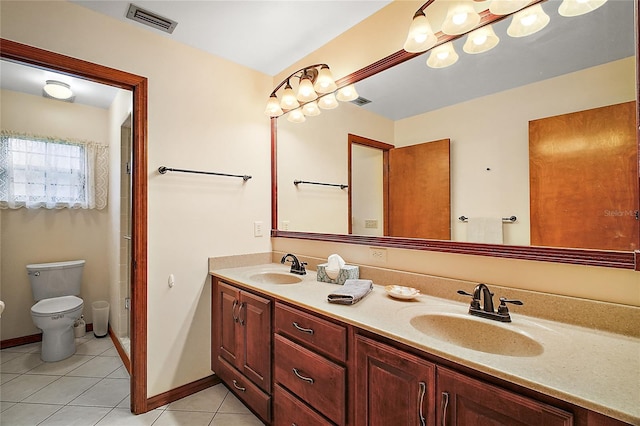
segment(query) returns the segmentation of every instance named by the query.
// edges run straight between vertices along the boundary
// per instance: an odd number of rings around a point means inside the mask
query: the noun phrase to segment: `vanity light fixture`
[[[448,42],[432,49],[429,57],[427,61],[427,65],[432,68],[442,68],[447,67],[454,64],[459,59],[459,55],[455,51],[452,42]]]
[[[598,8],[604,4],[608,0],[563,0],[563,1],[558,10],[558,11],[561,16],[570,17],[582,15],[590,12]]]
[[[550,18],[543,9],[541,4],[547,0],[474,0],[448,0],[451,4],[447,10],[447,15],[439,31],[434,32],[427,16],[427,8],[437,1],[440,5],[447,4],[447,0],[427,0],[414,14],[404,46],[405,51],[416,55],[427,51],[431,52],[426,64],[433,68],[443,68],[453,64],[459,59],[452,42],[465,35],[469,35],[462,49],[467,53],[472,54],[482,53],[492,49],[498,44],[500,39],[495,33],[491,24],[512,16],[512,21],[507,30],[507,34],[512,37],[524,37],[540,31],[549,24]],[[576,16],[590,12],[602,6],[608,0],[562,0],[558,10],[560,16]],[[487,9],[477,10],[475,4],[479,8],[488,3]]]
[[[477,27],[481,19],[480,15],[475,11],[472,0],[464,0],[455,3],[448,8],[447,16],[442,26],[441,30],[444,34],[453,35],[458,35],[463,34]]]
[[[54,99],[61,100],[69,102],[73,102],[74,96],[69,84],[64,83],[56,80],[47,80],[43,88],[43,96]]]
[[[291,74],[278,85],[270,95],[264,113],[271,117],[278,117],[286,113],[288,121],[296,123],[301,123],[305,121],[305,117],[319,115],[322,109],[328,110],[338,107],[338,100],[345,102],[358,98],[358,94],[353,84],[339,88],[334,81],[330,68],[325,64],[314,64],[298,70]],[[277,97],[280,90],[280,99]]]
[[[513,15],[512,21],[507,30],[507,34],[512,37],[523,37],[531,35],[541,30],[548,25],[550,21],[550,17],[545,13],[540,4],[536,4],[518,12]]]

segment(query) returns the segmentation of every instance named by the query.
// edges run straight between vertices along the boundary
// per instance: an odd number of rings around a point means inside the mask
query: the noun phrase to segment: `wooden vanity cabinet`
[[[453,425],[460,426],[492,425],[569,426],[573,425],[573,415],[560,409],[483,382],[445,368],[437,367],[437,424],[443,426]]]
[[[212,368],[229,387],[246,403],[268,423],[271,419],[271,335],[272,331],[271,316],[271,300],[259,296],[222,281],[215,280],[212,310],[215,321],[212,338],[214,345],[212,356]]]
[[[317,425],[326,424],[347,425],[347,411],[348,407],[347,392],[347,334],[346,327],[280,303],[276,303],[275,314],[274,359],[274,378],[276,389],[274,415],[277,425]],[[301,422],[300,415],[309,420]],[[297,411],[293,411],[294,405],[299,407]]]
[[[355,426],[377,426],[402,425],[435,426],[435,365],[416,356],[363,336],[356,335],[356,389],[354,393],[355,407]]]

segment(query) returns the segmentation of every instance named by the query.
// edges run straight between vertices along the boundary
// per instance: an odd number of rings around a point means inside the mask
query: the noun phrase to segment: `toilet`
[[[46,362],[53,362],[62,360],[74,354],[76,350],[73,326],[75,321],[81,316],[83,308],[83,300],[79,297],[85,260],[69,261],[26,265],[26,267],[34,299],[37,303],[31,307],[31,315],[34,323],[42,332],[42,342],[41,359]]]

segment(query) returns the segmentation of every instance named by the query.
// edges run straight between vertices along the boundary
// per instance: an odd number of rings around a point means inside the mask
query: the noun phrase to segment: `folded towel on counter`
[[[356,303],[367,295],[373,288],[373,283],[371,280],[357,279],[348,279],[340,289],[333,292],[328,295],[328,302],[333,303],[351,305]]]

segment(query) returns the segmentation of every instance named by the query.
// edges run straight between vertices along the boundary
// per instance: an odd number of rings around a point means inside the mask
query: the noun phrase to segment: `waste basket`
[[[109,306],[109,303],[105,301],[97,301],[92,303],[93,332],[96,337],[105,337],[108,333]]]

